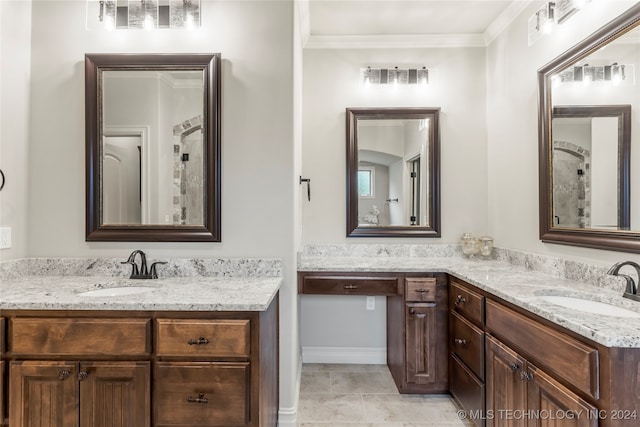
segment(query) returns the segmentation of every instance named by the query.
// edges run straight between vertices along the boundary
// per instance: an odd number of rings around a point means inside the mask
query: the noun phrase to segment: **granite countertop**
[[[0,284],[0,310],[120,310],[185,311],[266,311],[282,284],[282,277],[174,277],[149,280],[135,280],[119,277],[85,276],[25,276],[2,280]],[[78,296],[83,292],[105,288],[142,286],[156,288],[151,291],[132,295],[114,296]]]
[[[592,284],[572,280],[500,261],[454,257],[419,257],[415,256],[403,257],[341,257],[301,255],[298,262],[298,271],[369,272],[444,272],[467,282],[500,298],[607,347],[619,347],[640,348],[640,303],[623,297],[624,282],[621,278],[619,291],[598,287]],[[638,313],[638,317],[633,318],[612,316],[579,311],[550,303],[541,298],[546,295],[567,296],[607,303]]]

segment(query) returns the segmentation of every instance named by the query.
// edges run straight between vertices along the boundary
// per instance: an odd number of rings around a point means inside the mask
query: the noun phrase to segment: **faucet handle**
[[[156,265],[159,264],[167,264],[167,262],[164,262],[158,261],[151,264],[149,274],[150,275],[152,279],[157,279],[158,277],[156,269]]]
[[[132,267],[132,271],[130,277],[131,279],[134,275],[135,276],[139,275],[139,272],[137,264],[133,261],[130,260],[121,262],[119,263],[123,264],[130,264]]]

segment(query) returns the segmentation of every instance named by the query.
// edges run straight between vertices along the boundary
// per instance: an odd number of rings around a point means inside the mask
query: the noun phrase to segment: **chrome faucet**
[[[132,271],[129,279],[157,279],[158,277],[156,269],[156,264],[166,264],[167,262],[153,262],[148,270],[147,266],[147,262],[146,255],[142,250],[134,250],[130,255],[127,261],[121,262],[121,264],[130,264],[132,267]],[[140,268],[136,262],[136,256],[140,254]]]
[[[640,265],[632,261],[623,261],[615,264],[608,270],[607,274],[611,275],[618,276],[625,278],[626,282],[626,287],[623,296],[624,297],[638,301],[640,301],[640,294],[638,294],[638,288],[633,278],[627,274],[623,274],[619,273],[620,269],[625,266],[629,265],[635,269],[640,281]]]

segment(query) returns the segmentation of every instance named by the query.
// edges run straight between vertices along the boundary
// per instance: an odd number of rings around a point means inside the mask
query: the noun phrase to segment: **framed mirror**
[[[440,169],[439,108],[347,108],[346,113],[347,151],[347,237],[440,237]]]
[[[86,54],[85,59],[86,162],[86,241],[220,241],[220,179],[221,175],[220,144],[221,135],[220,54]]]
[[[640,5],[636,5],[577,45],[542,68],[538,72],[539,91],[540,237],[543,242],[640,253],[640,187],[633,184],[640,182],[640,84],[637,74],[640,70]]]

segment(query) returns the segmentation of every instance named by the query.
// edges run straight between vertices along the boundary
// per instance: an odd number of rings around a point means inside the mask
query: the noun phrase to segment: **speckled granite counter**
[[[218,278],[204,277],[172,278],[152,280],[132,280],[119,278],[91,277],[26,277],[4,281],[0,285],[0,310],[15,309],[44,310],[140,310],[193,311],[263,311],[267,309],[281,285],[282,279],[276,278]],[[102,288],[119,287],[123,286],[142,286],[155,288],[150,291],[133,295],[113,296],[79,296],[78,293]]]
[[[504,261],[476,259],[472,260],[456,256],[441,256],[437,257],[421,256],[330,256],[304,253],[299,256],[298,271],[373,272],[445,272],[505,300],[596,342],[609,347],[640,347],[640,318],[626,318],[593,314],[562,307],[545,301],[540,297],[547,295],[572,296],[612,304],[636,312],[640,315],[640,303],[622,297],[625,281],[621,278],[610,277],[605,280],[613,283],[602,284],[573,280],[531,269],[531,266],[519,266]]]
[[[165,260],[169,262],[159,273],[163,278],[151,280],[128,280],[129,267],[120,265],[118,259],[27,259],[3,264],[0,282],[0,310],[18,309],[31,310],[146,310],[169,311],[265,311],[282,285],[281,264],[280,260],[238,259],[217,259]],[[133,295],[113,296],[78,296],[79,293],[98,289],[130,286],[155,288],[149,291]]]

